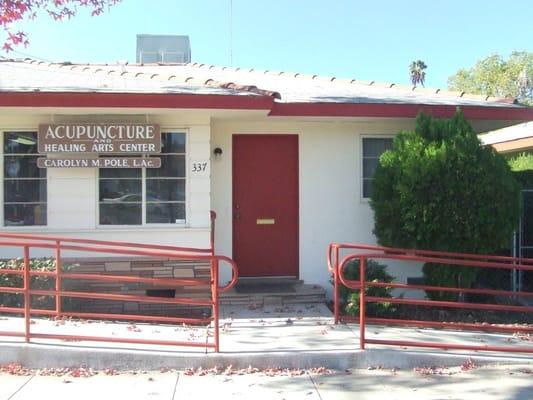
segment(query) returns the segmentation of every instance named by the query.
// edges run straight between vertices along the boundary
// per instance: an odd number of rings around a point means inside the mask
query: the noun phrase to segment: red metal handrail
[[[95,341],[207,347],[219,352],[219,294],[232,288],[237,281],[238,271],[236,264],[231,258],[214,254],[214,234],[210,233],[210,249],[191,248],[133,243],[26,234],[0,233],[0,247],[15,247],[23,249],[23,266],[22,270],[8,269],[0,269],[0,274],[22,275],[23,287],[17,288],[0,286],[0,292],[6,293],[23,294],[24,298],[23,307],[8,307],[0,306],[0,313],[24,314],[24,332],[12,332],[0,331],[0,336],[21,336],[28,342],[33,338],[48,338]],[[167,323],[200,324],[213,323],[214,334],[213,344],[206,341],[198,342],[163,340],[134,339],[128,338],[49,334],[31,332],[30,325],[31,315],[44,315],[60,317],[90,318],[120,320],[145,321]],[[153,278],[117,275],[104,275],[61,272],[61,257],[64,250],[94,253],[117,254],[133,256],[147,256],[158,259],[202,261],[210,264],[210,279],[190,278],[181,279],[173,278]],[[134,314],[119,314],[65,311],[61,309],[61,298],[81,298],[139,302],[161,304],[182,304],[196,306],[209,306],[212,310],[211,316],[199,318],[166,317]],[[89,280],[107,282],[147,283],[153,286],[203,286],[210,287],[211,295],[209,299],[199,299],[183,297],[167,298],[122,294],[70,291],[62,290],[62,281],[65,279]],[[55,250],[55,271],[30,271],[30,252],[31,248]],[[30,299],[32,295],[56,297],[55,310],[38,309],[32,308]],[[55,279],[54,290],[32,289],[29,284],[32,276],[47,276]],[[227,263],[232,271],[232,278],[225,286],[219,286],[219,268],[221,263]],[[214,230],[214,219],[216,215],[212,212],[212,233]]]
[[[201,248],[181,247],[166,245],[162,245],[138,243],[115,241],[110,241],[87,239],[74,238],[59,236],[31,234],[5,233],[0,233],[0,238],[9,239],[22,239],[30,241],[28,244],[36,241],[46,243],[59,241],[65,243],[78,243],[88,245],[101,245],[112,246],[122,248],[132,248],[145,249],[188,252],[202,254],[211,254],[212,250],[211,248]]]
[[[454,265],[466,268],[472,267],[529,271],[533,272],[533,259],[488,255],[446,252],[412,249],[403,249],[361,244],[333,243],[328,246],[327,265],[329,272],[333,275],[334,293],[334,313],[335,323],[342,321],[358,321],[360,325],[360,348],[364,349],[366,344],[376,344],[454,349],[461,349],[533,353],[533,348],[504,346],[488,346],[462,345],[451,343],[433,343],[410,340],[390,340],[366,339],[365,334],[366,323],[399,325],[438,328],[474,330],[501,332],[533,332],[533,326],[524,326],[497,324],[412,320],[392,318],[374,318],[366,316],[366,304],[370,302],[382,302],[423,306],[465,309],[491,310],[533,313],[533,307],[522,305],[512,305],[442,301],[396,297],[386,297],[370,296],[365,292],[368,287],[382,287],[411,290],[419,290],[492,295],[515,297],[532,297],[533,293],[528,291],[519,292],[502,290],[452,287],[391,282],[367,281],[366,276],[366,260],[371,259],[380,259]],[[340,285],[359,291],[360,309],[360,317],[350,317],[342,315],[340,311]],[[359,260],[360,272],[359,280],[350,280],[345,277],[345,269],[351,260]],[[341,261],[341,252],[349,253]]]

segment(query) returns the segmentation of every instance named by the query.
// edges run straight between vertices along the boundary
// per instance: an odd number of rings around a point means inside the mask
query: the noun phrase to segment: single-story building
[[[450,117],[459,106],[477,132],[485,132],[533,120],[533,110],[504,99],[447,91],[296,73],[224,67],[195,63],[181,64],[103,64],[51,63],[32,59],[0,59],[0,132],[2,143],[0,224],[4,232],[26,232],[96,239],[203,247],[210,246],[210,209],[217,212],[216,252],[234,258],[242,277],[293,277],[330,288],[325,260],[326,248],[331,241],[374,243],[372,214],[368,201],[372,188],[372,175],[381,153],[389,147],[397,131],[413,128],[416,115],[423,111],[438,117]],[[390,272],[405,282],[402,270]],[[13,256],[4,247],[0,258]]]

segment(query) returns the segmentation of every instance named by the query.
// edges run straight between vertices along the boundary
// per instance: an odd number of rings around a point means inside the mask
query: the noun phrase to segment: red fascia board
[[[419,112],[429,113],[436,117],[452,117],[457,107],[453,105],[393,104],[369,103],[283,103],[275,102],[273,98],[268,96],[252,96],[156,93],[57,92],[0,92],[0,107],[54,107],[77,108],[138,108],[219,109],[270,110],[269,116],[345,117],[415,118]],[[517,120],[526,121],[533,120],[533,108],[527,107],[461,106],[466,118],[476,120]]]
[[[93,92],[89,93],[67,92],[0,92],[0,107],[46,107],[87,108],[173,108],[196,109],[235,109],[258,110],[271,110],[274,101],[272,97],[262,96],[209,95],[201,94],[169,94],[147,93],[109,93]]]
[[[476,120],[519,120],[524,121],[533,120],[533,108],[529,107],[481,106],[432,105],[414,104],[344,103],[275,103],[268,116],[297,116],[320,117],[372,117],[395,118],[414,118],[421,112],[427,113],[440,118],[448,118],[453,116],[458,106],[463,111],[467,119]]]

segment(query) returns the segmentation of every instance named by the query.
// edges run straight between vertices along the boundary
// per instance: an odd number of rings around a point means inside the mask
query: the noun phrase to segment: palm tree
[[[415,86],[420,83],[424,88],[425,76],[425,70],[427,66],[423,61],[419,60],[415,61],[413,61],[410,65],[409,69],[411,82]]]

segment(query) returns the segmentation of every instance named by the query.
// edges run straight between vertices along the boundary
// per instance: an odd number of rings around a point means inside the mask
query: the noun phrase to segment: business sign
[[[37,160],[37,167],[42,168],[161,168],[161,159],[156,157],[145,158],[137,157],[121,157],[126,154],[156,154],[161,152],[161,136],[159,124],[130,124],[124,123],[122,124],[45,124],[39,125],[38,136],[38,152],[42,154],[52,154],[52,157],[42,157]],[[69,157],[58,156],[65,153],[84,154],[90,154],[94,157],[85,158],[77,156]],[[115,157],[96,158],[98,154],[118,155]]]
[[[37,159],[37,164],[38,168],[161,168],[161,160],[159,157],[141,158],[116,157],[96,158],[89,159],[83,158],[46,158],[42,157]]]
[[[145,154],[159,153],[161,149],[161,137],[159,125],[155,124],[41,124],[38,130],[38,152],[43,154],[58,153],[88,153],[111,154],[140,153]]]

